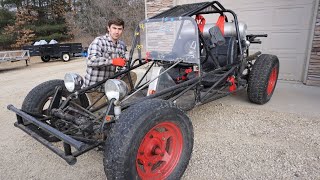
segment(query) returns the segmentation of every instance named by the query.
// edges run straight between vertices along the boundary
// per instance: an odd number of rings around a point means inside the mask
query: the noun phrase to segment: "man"
[[[122,67],[125,66],[126,62],[125,56],[126,46],[123,41],[119,40],[123,32],[124,28],[124,21],[121,19],[113,19],[108,22],[106,30],[107,30],[107,34],[103,36],[96,37],[90,45],[88,49],[88,56],[86,62],[87,66],[84,84],[86,87],[94,84],[102,80],[110,77],[114,75],[116,70],[116,66]],[[88,93],[88,96],[92,104],[103,95],[103,88],[99,89],[95,92]],[[136,74],[130,73],[132,76],[133,85],[136,80]],[[96,105],[101,104],[106,101],[102,98]],[[130,86],[128,82],[128,77],[121,78]]]

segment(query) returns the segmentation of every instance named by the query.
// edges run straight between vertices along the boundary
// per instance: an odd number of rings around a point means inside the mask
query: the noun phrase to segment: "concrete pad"
[[[227,104],[240,105],[262,109],[270,110],[279,112],[294,113],[306,116],[320,116],[320,87],[312,86],[307,86],[301,83],[302,82],[290,81],[278,80],[275,91],[271,100],[267,103],[263,105],[259,105],[249,102],[246,91],[245,90],[237,93],[238,94],[228,96],[221,99],[216,102],[223,102]],[[139,80],[147,69],[147,66],[136,69],[135,71],[137,74]],[[149,72],[148,80],[152,79]]]
[[[279,112],[283,112],[294,113],[307,116],[320,116],[320,87],[311,86],[307,86],[299,82],[295,82],[279,80],[276,86],[275,92],[274,92],[273,96],[269,102],[264,105],[257,105],[249,102],[246,91],[239,92],[235,95],[228,96],[220,101],[222,101],[228,104],[235,104],[240,105],[238,104],[244,105],[250,107],[254,106],[256,108],[276,111]]]

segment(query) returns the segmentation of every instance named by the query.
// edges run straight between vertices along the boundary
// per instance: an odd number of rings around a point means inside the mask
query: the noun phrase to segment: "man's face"
[[[123,26],[120,26],[113,24],[109,27],[108,28],[109,34],[112,39],[112,40],[116,41],[121,37],[123,30]]]

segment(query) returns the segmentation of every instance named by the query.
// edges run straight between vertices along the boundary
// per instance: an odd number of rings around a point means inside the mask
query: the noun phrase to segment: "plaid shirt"
[[[88,49],[88,56],[86,62],[87,66],[84,84],[85,87],[92,85],[102,80],[114,75],[115,71],[116,71],[116,67],[112,65],[112,59],[115,58],[120,57],[125,58],[125,56],[126,46],[124,42],[119,40],[115,43],[112,42],[111,38],[107,33],[106,35],[98,37],[96,37],[92,43],[90,45]]]

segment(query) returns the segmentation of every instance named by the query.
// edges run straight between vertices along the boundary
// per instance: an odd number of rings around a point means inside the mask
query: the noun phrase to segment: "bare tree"
[[[128,45],[131,42],[135,28],[140,21],[144,19],[145,12],[144,5],[144,0],[131,0],[127,1],[123,0],[78,0],[74,5],[75,12],[71,12],[67,14],[68,18],[67,19],[70,31],[74,31],[73,34],[75,38],[83,38],[83,36],[91,36],[91,38],[95,36],[105,34],[106,32],[106,26],[108,20],[116,17],[124,19],[125,23],[125,30],[123,38]],[[71,24],[73,20],[75,23]]]

